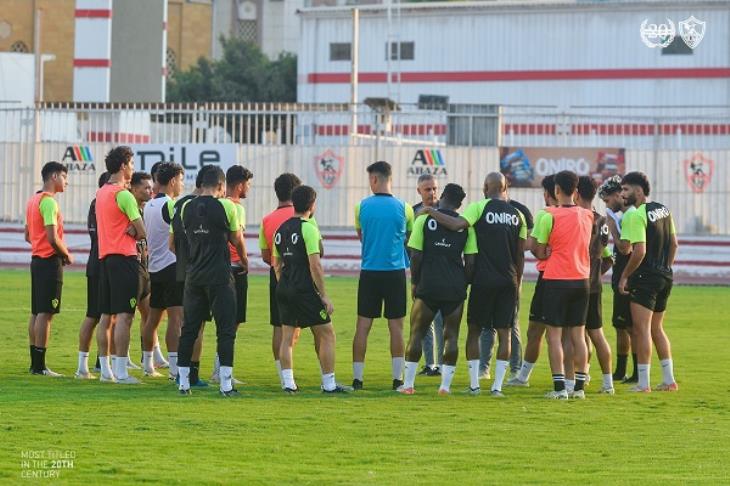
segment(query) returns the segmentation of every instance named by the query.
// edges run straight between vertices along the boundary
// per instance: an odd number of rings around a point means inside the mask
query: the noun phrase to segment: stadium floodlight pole
[[[354,142],[357,135],[357,129],[358,119],[357,115],[358,91],[359,61],[359,8],[352,8],[352,31],[351,60],[351,127],[350,129],[351,141]]]

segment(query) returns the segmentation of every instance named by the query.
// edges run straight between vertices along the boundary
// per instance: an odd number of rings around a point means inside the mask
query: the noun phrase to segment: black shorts
[[[164,309],[172,307],[178,307],[183,305],[184,287],[184,281],[178,281],[176,273],[177,264],[174,263],[159,271],[150,273],[151,286],[150,307],[156,309]]]
[[[275,271],[273,267],[270,268],[269,291],[270,317],[270,323],[272,326],[279,327],[281,326],[281,320],[279,314],[279,310],[276,295],[277,283]]]
[[[377,318],[383,316],[388,319],[397,319],[405,317],[407,309],[406,284],[406,277],[405,270],[383,271],[371,271],[361,270],[358,287],[358,315],[367,318]]]
[[[99,278],[98,274],[93,276],[87,276],[87,304],[86,317],[97,319],[99,319],[101,315],[99,307]]]
[[[673,283],[671,277],[641,271],[637,271],[629,278],[628,285],[631,302],[636,303],[655,312],[663,312],[666,310],[668,299],[670,295]]]
[[[148,271],[140,265],[138,270],[139,274],[138,294],[137,299],[138,303],[146,298],[151,296],[151,284],[150,275]]]
[[[247,295],[248,287],[248,274],[239,267],[231,267],[231,271],[235,284],[236,308],[236,323],[239,324],[246,322]]]
[[[618,329],[628,329],[632,327],[632,319],[630,305],[631,300],[629,295],[624,295],[614,289],[613,296],[613,309],[612,322],[614,327]]]
[[[235,326],[235,309],[231,304],[235,297],[233,282],[223,284],[207,285],[186,282],[184,293],[184,322],[203,323],[215,319],[217,329],[227,329]]]
[[[581,280],[575,281],[543,280],[542,308],[545,318],[545,324],[558,327],[573,327],[585,325],[589,306],[589,289],[586,278],[585,282]]]
[[[124,313],[134,313],[140,296],[140,267],[136,256],[126,256],[113,254],[100,260],[99,309],[102,314],[114,315]]]
[[[602,320],[602,292],[589,293],[589,302],[586,323],[586,330],[594,330],[602,328],[603,325]]]
[[[545,318],[542,306],[542,299],[544,283],[542,276],[544,272],[539,272],[538,278],[535,286],[534,293],[530,306],[529,317],[529,321],[545,324]]]
[[[512,285],[500,287],[496,287],[476,286],[472,285],[469,297],[467,316],[467,321],[469,325],[485,328],[506,329],[513,327],[515,320],[515,313],[517,306],[517,301],[518,291],[517,287]]]
[[[35,315],[43,313],[55,314],[60,313],[63,281],[63,263],[61,258],[57,256],[45,258],[33,256],[31,263],[31,313]]]
[[[283,325],[302,328],[305,328],[317,325],[326,324],[331,322],[330,316],[328,315],[319,295],[315,292],[301,292],[291,291],[278,285],[276,294],[280,317]]]
[[[435,315],[440,312],[444,318],[450,315],[456,311],[459,307],[463,305],[464,300],[452,301],[446,301],[421,297],[417,295],[417,298],[423,302]]]

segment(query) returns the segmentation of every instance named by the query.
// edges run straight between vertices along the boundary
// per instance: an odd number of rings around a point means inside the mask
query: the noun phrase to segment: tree
[[[296,85],[297,73],[296,56],[289,54],[280,55],[278,59],[270,61],[256,45],[238,38],[222,39],[223,57],[215,62],[201,57],[195,65],[191,66],[188,70],[175,72],[168,81],[167,90],[167,100],[173,102],[292,102],[296,100]]]

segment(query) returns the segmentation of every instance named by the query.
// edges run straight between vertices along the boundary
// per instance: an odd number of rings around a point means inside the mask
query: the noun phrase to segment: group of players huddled
[[[353,386],[342,386],[335,379],[335,332],[330,320],[335,308],[325,288],[322,238],[315,218],[317,193],[292,173],[283,173],[273,183],[279,205],[261,221],[259,240],[262,258],[270,267],[269,303],[273,354],[282,390],[293,395],[299,390],[294,378],[292,352],[302,328],[311,328],[321,371],[321,390],[325,393],[345,393],[363,388],[367,338],[375,318],[386,317],[390,336],[393,390],[413,395],[416,375],[440,375],[439,395],[449,395],[456,368],[459,332],[468,288],[466,354],[471,394],[480,394],[480,379],[486,378],[495,333],[499,342],[491,396],[503,397],[502,386],[528,386],[545,335],[554,387],[546,396],[553,399],[585,398],[592,344],[603,375],[600,393],[615,394],[614,379],[636,384],[629,390],[649,393],[652,340],[662,363],[662,382],[653,390],[676,391],[670,345],[663,328],[663,318],[672,285],[672,266],[678,246],[672,215],[663,204],[648,201],[650,183],[640,171],[609,178],[599,187],[593,179],[566,170],[542,179],[545,206],[534,217],[525,206],[509,198],[505,176],[496,172],[486,175],[483,198],[458,212],[466,195],[462,187],[449,182],[438,197],[438,182],[430,175],[420,176],[417,189],[423,201],[414,207],[393,196],[391,165],[380,160],[366,168],[372,194],[355,207],[355,226],[362,248],[353,354]],[[139,384],[128,369],[139,368],[129,357],[131,327],[137,308],[141,315],[142,373],[148,377],[162,377],[158,370],[166,367],[180,394],[189,396],[191,388],[209,386],[199,375],[204,323],[213,319],[216,325],[217,349],[211,381],[219,384],[221,397],[238,396],[233,375],[234,347],[238,326],[247,321],[248,259],[244,237],[245,212],[241,202],[249,192],[253,174],[241,165],[232,166],[225,174],[219,166],[203,166],[197,174],[195,191],[184,197],[184,167],[171,161],[154,164],[150,174],[134,171],[134,154],[128,146],[111,149],[87,218],[91,249],[87,266],[87,311],[79,333],[77,379],[95,379],[88,366],[89,347],[96,329],[99,381],[121,384]],[[67,188],[67,168],[62,164],[50,161],[42,168],[43,188],[30,198],[26,212],[26,240],[32,245],[30,341],[31,374],[61,377],[45,365],[52,317],[60,311],[64,266],[74,261],[64,241],[63,220],[54,196]],[[526,251],[536,256],[539,275],[530,307],[530,320],[523,360],[517,319]],[[601,277],[613,266],[613,323],[617,330],[617,367],[612,374],[612,351],[602,331]],[[410,265],[412,301],[409,341],[404,345],[403,329],[408,299],[406,270]],[[156,330],[167,313],[166,356],[162,353]],[[605,217],[592,208],[597,191],[607,208]],[[633,349],[634,375],[626,377],[628,354]],[[422,353],[426,355],[426,367],[417,372]],[[609,235],[614,239],[613,253],[608,250]]]

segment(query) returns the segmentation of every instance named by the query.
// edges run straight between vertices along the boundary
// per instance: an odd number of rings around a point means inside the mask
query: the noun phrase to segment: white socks
[[[113,378],[114,376],[110,364],[110,356],[100,356],[99,358],[101,370],[101,373],[104,378]]]
[[[167,362],[164,357],[164,356],[161,351],[161,349],[159,343],[158,343],[154,345],[152,353],[153,353],[153,357],[154,361],[155,364],[162,365],[167,364]]]
[[[220,382],[220,391],[227,392],[233,389],[232,380],[232,367],[226,366],[220,366],[219,376]]]
[[[122,357],[112,356],[112,365],[114,374],[117,380],[122,380],[128,378],[127,365],[127,357],[125,356]]]
[[[536,363],[531,363],[523,360],[522,365],[520,369],[517,377],[520,381],[524,382],[528,382],[531,373]]]
[[[280,360],[275,360],[275,364],[280,382],[281,387],[282,389],[285,387],[282,373],[282,369]]]
[[[503,382],[509,365],[509,361],[496,359],[496,367],[495,378],[491,389],[494,390],[501,391]]]
[[[414,362],[406,361],[405,364],[405,370],[404,383],[403,387],[407,389],[410,388],[414,388],[414,384],[416,375],[418,368],[418,362]]]
[[[177,352],[168,352],[169,371],[171,375],[175,376],[178,375],[178,368],[177,364],[178,354]]]
[[[220,369],[220,361],[218,353],[216,353],[214,361],[213,370],[213,375],[215,375],[219,373]]]
[[[178,370],[179,386],[179,390],[188,390],[190,387],[189,374],[190,376],[190,367],[179,367]]]
[[[364,362],[353,362],[353,378],[362,382],[363,381],[364,369]]]
[[[405,364],[405,357],[392,357],[392,376],[394,380],[402,380],[403,372]]]
[[[450,391],[450,387],[454,376],[456,367],[454,366],[444,364],[441,368],[441,383],[440,388],[441,390]]]
[[[294,381],[293,370],[291,369],[282,369],[282,375],[284,383],[284,387],[296,391],[297,387]]]
[[[329,373],[327,374],[322,374],[322,386],[325,391],[332,391],[336,388],[335,373]]]
[[[611,373],[607,373],[602,375],[603,383],[603,388],[606,389],[612,389],[613,387],[613,377]]]
[[[144,372],[152,374],[154,372],[154,368],[153,359],[154,351],[143,351],[143,368]]]
[[[85,352],[79,351],[78,356],[78,363],[77,372],[82,375],[86,375],[89,374],[88,363],[88,357],[89,353]]]
[[[637,369],[638,367],[638,386],[643,389],[650,389],[650,364],[638,364]]]
[[[574,379],[567,379],[566,377],[565,382],[565,386],[568,393],[572,393],[574,391],[575,387],[576,380]]]
[[[670,384],[675,383],[675,380],[673,370],[673,360],[671,359],[660,360],[660,363],[662,368],[663,384]]]
[[[479,362],[480,364],[479,359],[474,360],[468,360],[468,369],[470,380],[470,388],[473,390],[480,388],[479,381]]]

